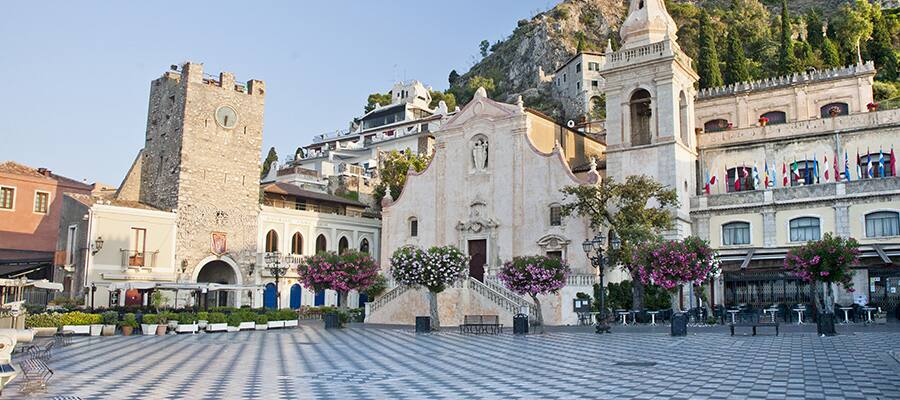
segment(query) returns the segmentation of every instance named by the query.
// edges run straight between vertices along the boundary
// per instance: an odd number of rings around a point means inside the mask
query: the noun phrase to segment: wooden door
[[[483,281],[484,275],[484,266],[486,263],[487,258],[486,249],[486,240],[470,240],[468,243],[468,253],[470,257],[469,269],[470,269],[469,275],[474,278],[480,281]]]

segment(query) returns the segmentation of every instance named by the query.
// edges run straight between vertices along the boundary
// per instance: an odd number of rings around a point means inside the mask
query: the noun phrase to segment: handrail
[[[373,302],[368,303],[369,305],[369,311],[373,313],[380,308],[386,305],[404,293],[409,290],[410,286],[404,285],[399,285],[380,296]]]
[[[476,292],[486,297],[491,301],[505,309],[514,315],[520,313],[524,307],[525,308],[526,314],[530,316],[533,315],[533,306],[527,303],[523,304],[520,304],[512,300],[500,293],[492,289],[485,284],[471,277],[468,277],[465,283]]]

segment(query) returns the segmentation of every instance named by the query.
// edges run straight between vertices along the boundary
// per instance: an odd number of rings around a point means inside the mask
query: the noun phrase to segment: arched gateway
[[[240,280],[233,265],[221,259],[215,259],[205,263],[199,270],[196,276],[196,282],[201,283],[236,284],[240,284]],[[238,293],[222,290],[220,291],[211,291],[202,296],[200,307],[229,306],[234,307],[239,306],[237,297]]]

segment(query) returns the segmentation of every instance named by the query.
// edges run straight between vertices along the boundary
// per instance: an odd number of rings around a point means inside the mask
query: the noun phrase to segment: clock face
[[[236,125],[238,120],[238,116],[235,110],[231,107],[226,105],[218,108],[215,113],[215,118],[218,124],[224,128],[229,129],[234,128]]]

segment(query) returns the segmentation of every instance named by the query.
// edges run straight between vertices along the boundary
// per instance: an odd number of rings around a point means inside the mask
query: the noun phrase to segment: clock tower
[[[242,283],[247,265],[255,257],[259,198],[260,155],[262,138],[265,84],[261,81],[236,82],[233,74],[222,72],[217,77],[203,74],[202,64],[188,62],[179,67],[175,66],[151,83],[145,143],[141,157],[140,202],[159,208],[177,211],[176,270],[182,273],[178,281],[196,281],[199,270],[212,260],[229,264],[234,275],[222,283]]]

